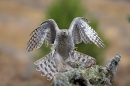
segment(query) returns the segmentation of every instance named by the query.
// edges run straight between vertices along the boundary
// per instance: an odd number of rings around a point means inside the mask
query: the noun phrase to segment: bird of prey
[[[31,51],[35,49],[37,49],[41,47],[45,39],[46,46],[51,45],[52,45],[51,50],[51,52],[42,58],[38,60],[35,62],[33,63],[38,66],[37,67],[36,69],[42,73],[41,75],[47,75],[47,79],[50,80],[59,72],[65,70],[69,70],[72,68],[68,65],[67,65],[66,61],[73,61],[71,62],[77,61],[82,62],[86,64],[93,64],[96,62],[94,58],[90,56],[83,54],[77,51],[75,51],[75,44],[78,44],[82,42],[82,41],[87,44],[88,43],[93,43],[99,47],[105,47],[102,40],[98,37],[98,35],[92,27],[88,25],[89,21],[85,18],[81,17],[76,17],[72,22],[69,28],[70,29],[59,29],[58,25],[56,23],[53,19],[49,19],[44,22],[30,34],[31,37],[27,45],[27,51]]]

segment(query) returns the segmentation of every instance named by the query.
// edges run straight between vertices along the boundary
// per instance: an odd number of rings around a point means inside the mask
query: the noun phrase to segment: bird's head
[[[66,36],[70,35],[69,34],[68,30],[67,29],[63,29],[62,31],[61,29],[61,35]]]

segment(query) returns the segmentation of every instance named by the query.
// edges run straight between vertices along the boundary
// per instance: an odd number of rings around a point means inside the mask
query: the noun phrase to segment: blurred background
[[[74,18],[79,16],[87,18],[91,23],[90,24],[96,31],[104,42],[106,46],[104,49],[100,48],[99,48],[93,44],[88,44],[86,45],[83,43],[76,45],[78,47],[78,51],[85,53],[94,57],[97,59],[99,65],[105,66],[109,60],[115,56],[116,54],[120,54],[122,57],[118,67],[117,76],[116,75],[114,86],[130,86],[130,61],[129,63],[130,55],[130,0],[74,0],[38,0],[0,0],[0,86],[15,86],[19,85],[20,86],[50,86],[51,81],[47,81],[46,78],[41,76],[40,73],[35,70],[35,65],[32,63],[38,59],[50,52],[50,45],[47,49],[44,44],[40,49],[30,52],[27,52],[26,49],[27,43],[29,39],[30,39],[29,34],[35,29],[44,21],[49,18],[51,18],[55,20],[60,28],[68,28],[71,22]]]

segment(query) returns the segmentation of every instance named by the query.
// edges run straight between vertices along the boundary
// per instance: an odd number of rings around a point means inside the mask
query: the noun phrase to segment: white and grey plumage
[[[27,50],[29,51],[33,51],[31,50],[37,49],[41,47],[45,39],[45,41],[47,46],[50,45],[52,45],[52,50],[49,54],[42,58],[36,61],[34,64],[38,66],[37,70],[41,71],[42,73],[42,75],[47,75],[49,81],[50,80],[51,80],[55,74],[56,74],[63,69],[66,68],[66,70],[72,69],[66,63],[66,61],[74,61],[78,60],[79,62],[90,63],[88,60],[88,56],[90,59],[90,56],[82,54],[82,53],[75,51],[74,52],[75,46],[75,44],[78,44],[82,42],[82,41],[85,43],[93,43],[97,45],[99,47],[103,47],[105,46],[100,38],[99,38],[97,33],[88,25],[89,21],[87,19],[80,17],[76,17],[72,22],[68,30],[66,29],[59,30],[61,29],[59,29],[57,24],[56,23],[53,19],[49,19],[44,22],[36,29],[30,34],[31,36],[31,37],[27,45]],[[91,57],[91,60],[95,61],[95,59]],[[91,63],[95,63],[93,62],[91,62]]]

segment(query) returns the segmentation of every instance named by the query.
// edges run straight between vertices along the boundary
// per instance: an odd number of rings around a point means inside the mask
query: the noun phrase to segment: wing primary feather
[[[82,31],[80,31],[80,34],[84,43],[87,43],[88,42],[85,37],[85,33],[84,35]]]
[[[58,26],[54,20],[53,19],[49,19],[44,22],[37,28],[33,31],[32,32],[30,35],[31,37],[27,44],[27,48],[26,48],[28,52],[33,50],[36,49],[40,48],[42,45],[45,39],[47,41],[47,45],[50,45],[54,43],[57,31],[59,30]]]
[[[78,17],[74,19],[71,24],[69,29],[70,33],[72,33],[73,40],[75,44],[77,44],[83,41],[85,43],[93,43],[99,47],[103,47],[104,49],[105,45],[104,46],[103,42],[93,28],[88,25],[89,22],[88,19],[82,17]],[[75,39],[82,39],[80,41]],[[75,34],[79,35],[80,36],[75,36]]]
[[[93,42],[94,43],[99,47],[103,47],[104,48],[105,47],[102,40],[98,37],[98,35],[95,31],[95,30],[90,27],[88,28],[90,33],[89,32],[90,38]]]

